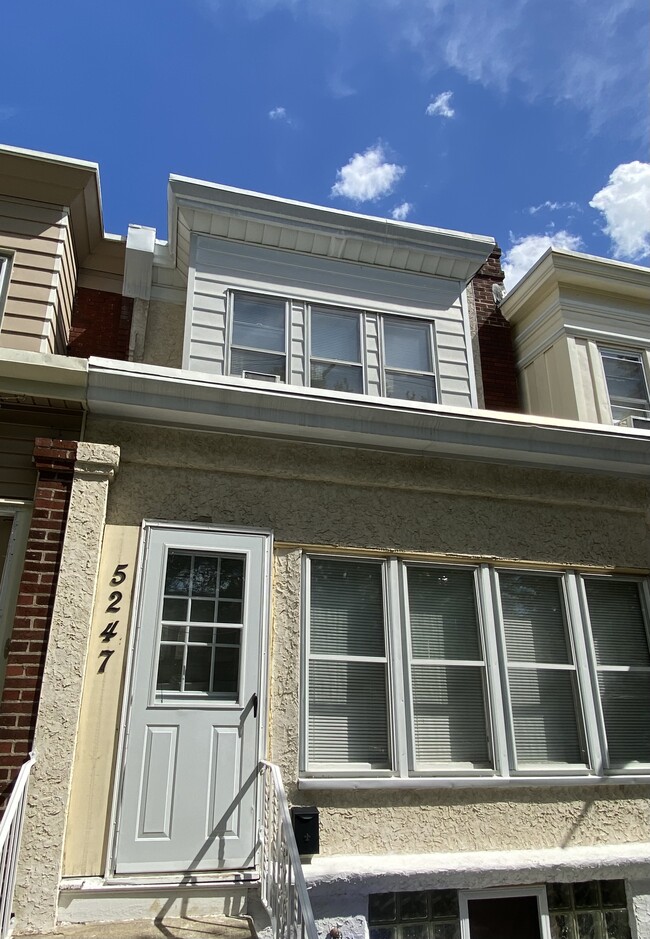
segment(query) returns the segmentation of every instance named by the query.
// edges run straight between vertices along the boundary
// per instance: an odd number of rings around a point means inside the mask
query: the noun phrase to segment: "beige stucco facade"
[[[612,844],[650,840],[650,786],[508,788],[357,791],[297,791],[300,706],[301,556],[305,548],[410,555],[426,558],[466,558],[613,571],[649,572],[650,564],[647,513],[649,486],[643,482],[547,471],[203,433],[156,429],[93,418],[86,429],[91,440],[119,445],[122,469],[110,491],[101,570],[106,572],[134,557],[143,518],[271,529],[276,540],[271,624],[268,755],[280,765],[291,802],[317,804],[321,813],[321,851],[323,855],[525,849]],[[122,643],[115,657],[110,689],[102,699],[95,670],[87,669],[66,839],[64,874],[92,876],[104,872],[126,646]]]

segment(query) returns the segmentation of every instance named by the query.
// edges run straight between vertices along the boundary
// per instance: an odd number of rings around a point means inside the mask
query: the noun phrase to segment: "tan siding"
[[[0,346],[18,348],[44,352],[60,352],[65,350],[72,308],[72,282],[65,287],[61,284],[61,258],[72,253],[72,247],[66,210],[59,207],[0,198],[0,248],[15,251],[0,335]]]
[[[35,437],[66,438],[78,436],[81,423],[81,415],[77,412],[52,416],[48,424],[45,419],[45,415],[39,412],[24,412],[3,406],[0,416],[0,498],[27,499],[32,498],[36,479],[36,474],[32,461]]]

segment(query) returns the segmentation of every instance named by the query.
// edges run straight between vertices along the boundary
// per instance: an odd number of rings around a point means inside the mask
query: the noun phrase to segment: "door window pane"
[[[165,594],[162,599],[162,623],[156,688],[160,692],[212,695],[230,700],[236,699],[238,694],[241,629],[216,627],[216,623],[242,624],[245,577],[244,558],[223,556],[215,553],[199,554],[171,549],[168,553],[164,585]]]

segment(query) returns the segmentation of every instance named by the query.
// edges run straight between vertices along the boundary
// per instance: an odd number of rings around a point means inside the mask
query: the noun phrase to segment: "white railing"
[[[259,767],[262,778],[262,797],[260,839],[261,849],[261,900],[269,915],[274,939],[319,939],[289,813],[288,804],[279,767],[266,761],[261,761]]]
[[[5,939],[9,934],[17,866],[30,771],[35,761],[35,756],[32,752],[29,758],[22,766],[13,788],[0,824],[0,939]]]

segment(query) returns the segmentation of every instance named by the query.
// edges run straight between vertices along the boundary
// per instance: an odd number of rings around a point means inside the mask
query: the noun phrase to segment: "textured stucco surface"
[[[323,854],[386,853],[530,849],[650,840],[650,787],[560,788],[476,790],[296,792],[298,764],[300,612],[300,551],[286,545],[319,545],[523,560],[530,562],[647,570],[649,563],[646,511],[649,490],[644,483],[546,470],[526,470],[425,457],[378,453],[131,426],[93,420],[88,427],[90,437],[118,442],[122,453],[121,473],[111,489],[107,518],[114,525],[139,525],[143,517],[272,528],[277,542],[275,563],[270,698],[271,757],[281,765],[290,800],[298,804],[318,804],[321,812],[321,849]]]
[[[183,348],[185,311],[183,306],[155,299],[152,299],[149,303],[142,361],[148,364],[181,369]]]
[[[53,611],[35,740],[37,757],[30,784],[14,906],[18,928],[27,932],[54,926],[66,812],[95,590],[109,479],[118,466],[119,452],[115,446],[79,443],[55,604]]]
[[[627,882],[628,906],[633,914],[630,918],[631,924],[632,939],[650,939],[650,878],[636,880],[632,879]]]

